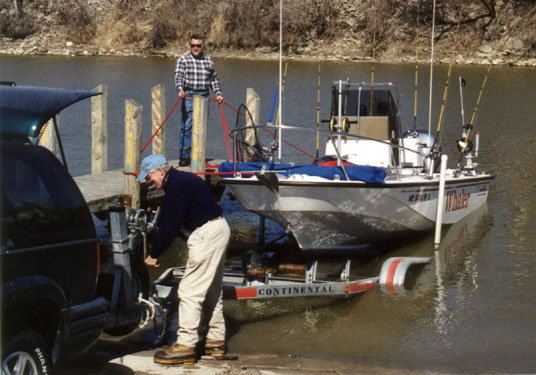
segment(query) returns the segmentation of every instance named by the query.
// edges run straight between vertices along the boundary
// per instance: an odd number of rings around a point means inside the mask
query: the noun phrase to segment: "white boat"
[[[293,234],[301,250],[342,250],[348,252],[358,251],[366,244],[412,232],[433,230],[436,222],[440,189],[439,164],[441,149],[429,131],[411,130],[402,134],[399,110],[398,92],[392,83],[355,83],[339,81],[333,84],[330,129],[323,132],[328,138],[325,149],[325,157],[310,165],[298,165],[275,162],[246,162],[224,163],[220,165],[220,172],[228,173],[222,181],[245,209],[277,222]],[[460,141],[460,161],[455,168],[447,168],[444,175],[444,202],[442,206],[442,224],[453,224],[485,204],[489,193],[489,186],[493,176],[476,170],[477,165],[473,164],[472,145],[464,129],[465,139]],[[281,125],[268,127],[271,132],[281,130],[286,134],[291,131],[302,131],[306,129]],[[238,148],[235,152],[236,160],[247,152]],[[249,127],[235,130],[235,135],[253,129]],[[235,137],[235,145],[241,146],[239,137]],[[244,147],[259,150],[258,145]]]

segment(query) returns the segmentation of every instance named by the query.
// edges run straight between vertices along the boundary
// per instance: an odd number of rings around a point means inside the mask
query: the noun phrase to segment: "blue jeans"
[[[181,125],[179,139],[179,159],[191,159],[191,143],[192,129],[193,117],[192,119],[193,111],[193,95],[201,96],[205,98],[209,98],[209,93],[208,91],[204,93],[191,90],[185,90],[186,97],[181,101]]]

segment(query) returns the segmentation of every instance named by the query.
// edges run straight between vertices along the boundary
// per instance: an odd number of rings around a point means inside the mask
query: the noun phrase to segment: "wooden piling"
[[[252,117],[246,116],[246,126],[259,125],[260,119],[260,111],[261,99],[253,88],[247,88],[246,95],[246,106]]]
[[[260,110],[261,100],[253,88],[248,88],[246,92],[246,106],[250,115],[246,114],[246,126],[252,126],[259,125],[260,119]],[[253,130],[246,130],[244,140],[248,144],[252,147],[246,149],[244,157],[244,161],[256,161],[255,156],[253,151],[258,141],[255,136],[256,132],[252,129]]]
[[[208,99],[200,96],[194,96],[193,101],[192,145],[191,154],[191,171],[194,173],[201,173],[205,172],[206,152],[206,142],[208,115]],[[205,176],[201,175],[199,176],[203,177]]]
[[[142,125],[142,117],[143,107],[130,98],[125,101],[125,109],[126,113],[125,120],[125,158],[124,169],[125,173],[124,178],[124,191],[126,198],[130,197],[130,203],[127,198],[125,204],[128,209],[132,208],[136,209],[140,208],[140,186],[136,180],[135,172],[139,172],[141,160],[141,147]]]
[[[46,148],[51,151],[54,155],[58,156],[58,148],[57,135],[53,123],[53,119],[50,119],[44,127],[42,128],[38,144]],[[58,129],[60,124],[59,119],[59,115],[56,115],[56,119],[58,127]]]
[[[95,92],[100,92],[103,94],[91,97],[91,113],[92,135],[91,171],[93,173],[101,173],[107,170],[107,96],[108,90],[107,85],[102,85],[102,84],[91,90]]]
[[[162,122],[165,117],[165,87],[162,83],[158,85],[153,87],[151,91],[152,103],[152,134],[153,134],[158,131],[152,142],[152,154],[161,154],[165,156],[166,152],[166,126],[162,127],[159,131],[158,130]]]

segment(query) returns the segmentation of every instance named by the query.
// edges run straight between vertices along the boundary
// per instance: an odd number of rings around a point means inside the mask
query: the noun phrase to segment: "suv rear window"
[[[73,239],[80,239],[82,233],[92,227],[92,222],[87,223],[88,214],[83,210],[87,210],[77,189],[69,176],[55,157],[43,148],[30,145],[10,144],[3,143],[2,147],[1,164],[1,197],[2,245],[7,249],[17,249],[66,241]]]

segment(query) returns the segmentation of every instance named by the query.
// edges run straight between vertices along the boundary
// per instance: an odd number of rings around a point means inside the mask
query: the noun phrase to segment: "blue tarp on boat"
[[[320,160],[312,164],[306,165],[296,165],[267,162],[256,162],[236,163],[237,172],[259,172],[263,170],[275,171],[278,174],[289,176],[295,174],[302,174],[312,176],[316,176],[332,180],[338,175],[340,180],[347,180],[341,167],[335,166],[331,166],[321,165],[326,160]],[[383,183],[386,176],[385,168],[350,164],[345,164],[345,169],[351,181],[360,181],[372,183]],[[219,165],[219,172],[234,172],[234,166],[232,162],[224,162]],[[245,173],[242,177],[249,177]],[[227,177],[224,173],[223,178]]]

